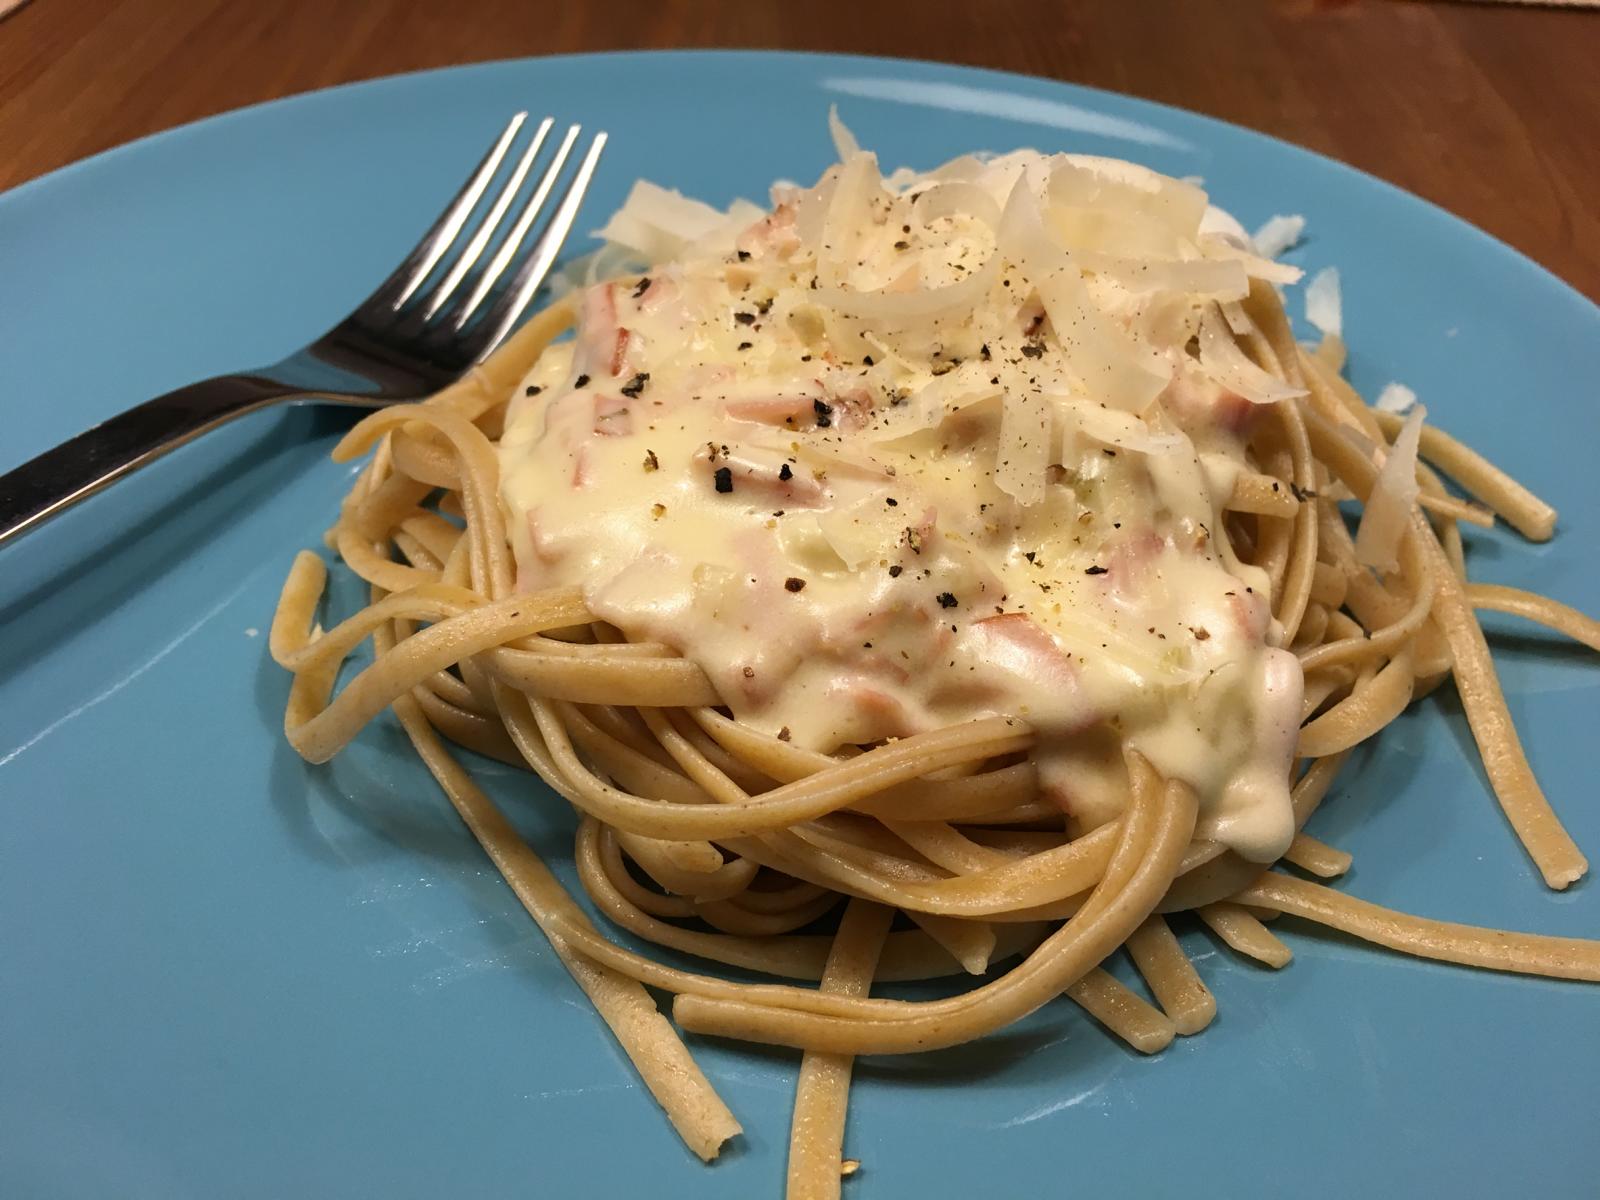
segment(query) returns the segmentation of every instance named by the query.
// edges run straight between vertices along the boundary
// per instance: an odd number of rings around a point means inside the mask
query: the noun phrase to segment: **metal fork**
[[[519,208],[517,203],[553,127],[546,117],[510,166],[492,199],[484,203],[528,120],[525,112],[514,115],[459,193],[396,270],[346,318],[309,345],[271,366],[192,383],[113,417],[0,477],[0,544],[22,534],[147,463],[236,417],[280,403],[317,402],[373,407],[422,398],[453,382],[490,354],[512,330],[546,277],[572,225],[607,138],[603,131],[593,136],[577,167],[557,193],[565,165],[582,130],[571,125]],[[554,212],[524,253],[531,230],[554,196]]]

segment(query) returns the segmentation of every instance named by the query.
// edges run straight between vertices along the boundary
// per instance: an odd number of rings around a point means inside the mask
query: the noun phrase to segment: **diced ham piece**
[[[1237,627],[1249,641],[1259,642],[1263,639],[1271,619],[1271,611],[1265,597],[1259,593],[1245,590],[1242,586],[1228,596]]]
[[[1053,689],[1069,690],[1077,687],[1077,666],[1045,629],[1025,613],[1007,613],[981,619],[972,625],[969,634],[975,654],[984,662],[1012,675],[1039,682]]]
[[[582,298],[575,345],[574,370],[580,374],[615,373],[612,369],[617,357],[619,333],[616,299],[616,283],[608,282],[586,289]]]
[[[1167,546],[1165,539],[1152,530],[1120,540],[1108,546],[1103,565],[1107,568],[1104,578],[1119,595],[1136,600],[1149,583],[1152,571],[1160,554]]]
[[[1218,393],[1213,409],[1214,420],[1222,427],[1232,432],[1242,434],[1248,430],[1262,406],[1253,403],[1237,393],[1224,389]]]
[[[878,681],[867,675],[844,675],[838,679],[830,690],[834,699],[847,708],[847,713],[841,713],[842,723],[849,731],[848,738],[859,745],[889,737],[905,736],[914,731],[910,715],[899,699],[882,687]]]
[[[630,332],[627,328],[619,326],[616,331],[610,366],[610,373],[615,377],[620,377],[625,371],[627,364],[627,353],[630,341]]]
[[[800,242],[795,217],[795,208],[792,202],[787,201],[778,205],[766,218],[757,222],[738,237],[737,248],[752,255],[759,255],[769,250],[780,258],[787,257],[799,248]]]
[[[815,391],[802,390],[791,393],[779,393],[768,396],[739,398],[727,401],[723,410],[734,419],[793,429],[810,428],[815,425],[817,416],[815,404],[823,395],[819,386]]]
[[[587,444],[579,444],[571,455],[572,465],[570,480],[571,486],[575,489],[582,489],[588,487],[593,480]]]
[[[858,430],[870,423],[873,406],[873,396],[867,389],[859,385],[854,385],[846,389],[834,392],[830,399],[832,411],[829,415],[833,425],[843,430]]]
[[[541,525],[539,518],[540,511],[536,506],[525,514],[525,526],[532,555],[531,559],[519,562],[516,586],[519,591],[533,591],[547,585],[545,567],[556,564],[562,557]]]
[[[1261,408],[1236,393],[1206,381],[1202,382],[1187,374],[1179,372],[1161,395],[1161,403],[1180,424],[1191,429],[1203,425],[1217,427],[1237,434],[1246,432]]]

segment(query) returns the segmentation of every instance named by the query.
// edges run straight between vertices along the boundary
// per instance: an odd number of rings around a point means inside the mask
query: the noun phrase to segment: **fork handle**
[[[200,381],[147,401],[93,427],[0,477],[0,545],[33,529],[74,504],[202,434],[230,420],[300,392],[267,378],[254,375],[227,375]]]

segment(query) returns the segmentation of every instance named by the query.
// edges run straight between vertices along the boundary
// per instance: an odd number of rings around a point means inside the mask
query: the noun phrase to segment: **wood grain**
[[[1524,251],[1600,301],[1600,117],[1593,71],[1600,60],[1600,14],[1563,8],[1357,0],[890,0],[606,0],[602,3],[529,0],[36,0],[0,23],[0,189],[142,135],[243,105],[356,79],[476,60],[594,50],[673,47],[776,47],[919,57],[1007,69],[1110,88],[1219,116],[1338,157],[1439,203]]]

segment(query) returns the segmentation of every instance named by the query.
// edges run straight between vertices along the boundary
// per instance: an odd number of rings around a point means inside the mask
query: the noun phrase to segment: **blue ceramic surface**
[[[263,414],[209,436],[0,554],[0,1194],[17,1197],[546,1196],[756,1197],[780,1194],[794,1056],[702,1042],[694,1047],[748,1132],[710,1169],[682,1149],[606,1032],[386,719],[328,768],[304,766],[279,736],[286,680],[265,658],[265,628],[291,555],[328,526],[351,472],[325,460],[344,417],[302,410]],[[1472,538],[1473,572],[1598,610],[1600,311],[1538,267],[1443,212],[1350,169],[1247,131],[1147,103],[1041,80],[895,61],[741,53],[603,56],[500,63],[372,82],[231,114],[117,150],[0,196],[0,470],[127,405],[202,375],[273,359],[343,314],[401,255],[510,110],[525,107],[612,131],[586,217],[591,228],[640,175],[722,204],[782,176],[811,180],[830,159],[823,114],[831,101],[888,166],[1026,144],[1136,158],[1173,175],[1196,175],[1250,227],[1277,211],[1305,213],[1311,234],[1293,261],[1342,268],[1355,383],[1408,382],[1440,422],[1488,450],[1562,509],[1559,537],[1535,548],[1504,532]],[[1148,1060],[1124,1051],[1062,1003],[979,1045],[931,1056],[860,1063],[846,1148],[866,1166],[846,1192],[859,1198],[1110,1194],[1140,1196],[1593,1194],[1600,1171],[1600,989],[1421,964],[1284,922],[1296,961],[1276,974],[1241,961],[1186,924],[1183,937],[1221,1005],[1214,1027]],[[1409,712],[1341,776],[1313,831],[1356,854],[1349,891],[1424,914],[1570,935],[1600,933],[1600,895],[1592,879],[1558,896],[1540,884],[1488,794],[1457,704],[1443,694]],[[1592,749],[1600,671],[1574,653],[1495,620],[1509,700],[1542,779],[1577,839],[1600,854]],[[569,822],[532,778],[487,765],[489,786],[568,879]]]

